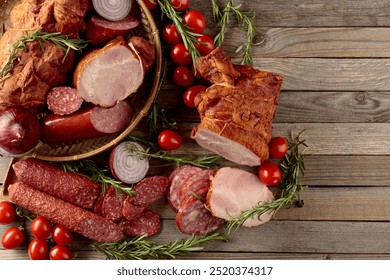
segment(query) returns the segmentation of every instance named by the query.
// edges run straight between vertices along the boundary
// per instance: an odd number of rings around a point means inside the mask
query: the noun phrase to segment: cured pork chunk
[[[201,120],[200,124],[193,128],[191,136],[199,145],[235,163],[244,165],[253,166],[259,165],[269,157],[268,144],[272,136],[272,121],[275,114],[278,95],[283,81],[282,77],[272,73],[258,70],[248,65],[233,65],[230,59],[223,52],[221,48],[217,48],[207,56],[199,58],[196,62],[196,68],[202,76],[212,82],[211,86],[197,96],[195,101]]]

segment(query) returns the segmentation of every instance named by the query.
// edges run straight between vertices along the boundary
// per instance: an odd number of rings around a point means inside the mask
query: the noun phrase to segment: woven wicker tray
[[[134,94],[127,100],[133,109],[134,116],[129,126],[122,133],[87,139],[81,141],[51,145],[45,144],[41,142],[36,147],[29,156],[35,157],[43,160],[54,161],[69,161],[87,158],[98,154],[109,149],[123,140],[130,132],[134,130],[143,117],[147,115],[150,107],[156,95],[161,74],[162,57],[159,33],[153,18],[148,9],[142,0],[136,0],[141,8],[142,20],[142,24],[146,34],[146,38],[156,46],[156,60],[154,65],[148,72],[140,91]],[[21,0],[9,0],[7,1],[0,1],[0,27],[7,28],[7,22],[11,9]]]

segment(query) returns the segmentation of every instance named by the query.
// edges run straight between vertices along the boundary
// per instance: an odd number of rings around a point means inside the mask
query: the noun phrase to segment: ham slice
[[[249,210],[261,203],[273,201],[273,194],[267,187],[257,176],[251,173],[237,168],[229,167],[223,167],[217,171],[211,181],[211,186],[207,196],[207,205],[213,216],[228,220],[239,217],[242,211]],[[254,217],[245,221],[243,226],[248,227],[257,226],[263,224],[271,219],[272,215],[270,210],[259,217]]]
[[[74,78],[74,84],[83,99],[88,102],[105,107],[112,107],[118,102],[125,99],[139,88],[143,81],[144,77],[144,71],[142,62],[137,52],[130,47],[121,36],[110,42],[103,48],[92,51],[82,59],[76,68]]]

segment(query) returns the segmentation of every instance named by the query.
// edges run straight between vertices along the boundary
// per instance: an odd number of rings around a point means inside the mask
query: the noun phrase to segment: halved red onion
[[[112,175],[118,180],[123,182],[127,184],[131,184],[136,183],[143,179],[146,175],[149,169],[149,163],[148,159],[142,158],[138,155],[131,152],[131,149],[136,149],[141,151],[145,151],[143,147],[139,144],[135,142],[131,141],[125,141],[116,146],[112,151],[110,155],[109,164]]]
[[[37,116],[33,113],[19,106],[12,106],[0,111],[0,155],[8,157],[19,157],[28,153],[38,144],[40,135],[40,125]]]
[[[113,21],[118,21],[124,19],[130,12],[132,6],[133,0],[92,0],[92,3],[95,10],[100,16],[108,20]]]

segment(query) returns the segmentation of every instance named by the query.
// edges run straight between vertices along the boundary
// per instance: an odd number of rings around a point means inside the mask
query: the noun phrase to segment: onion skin
[[[0,111],[0,153],[2,156],[13,157],[19,157],[28,153],[39,143],[40,131],[40,124],[36,115],[33,113],[19,106],[12,106]]]
[[[129,141],[125,141],[116,146],[111,152],[109,160],[109,164],[110,170],[114,178],[122,182],[127,184],[131,184],[136,183],[142,180],[146,175],[149,169],[149,163],[148,159],[143,159],[136,155],[132,154],[129,150],[128,145],[132,145],[139,150],[144,151],[142,146],[135,142]]]
[[[92,3],[95,10],[99,15],[105,19],[112,21],[118,21],[124,19],[130,12],[133,2],[133,0],[92,0]]]

